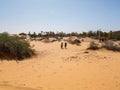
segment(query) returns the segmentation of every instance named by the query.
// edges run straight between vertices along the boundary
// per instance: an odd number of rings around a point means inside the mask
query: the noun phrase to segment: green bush
[[[120,51],[120,47],[118,45],[114,45],[114,43],[110,42],[106,42],[103,46],[102,44],[102,48],[104,48],[108,50],[116,51]]]
[[[91,41],[89,47],[87,48],[91,50],[95,50],[99,49],[98,43],[97,45],[93,40],[92,43]]]
[[[29,43],[14,36],[10,36],[6,33],[2,33],[1,35],[0,33],[0,59],[14,59],[21,60],[25,58],[28,58],[34,55],[35,55],[35,53],[33,49],[32,50]]]

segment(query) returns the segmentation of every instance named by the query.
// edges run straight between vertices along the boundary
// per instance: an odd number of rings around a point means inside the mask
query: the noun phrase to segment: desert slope
[[[120,53],[116,52],[109,51],[102,49],[103,50],[91,51],[85,49],[88,47],[89,42],[84,42],[79,46],[68,44],[68,48],[66,49],[61,49],[60,46],[60,42],[47,43],[37,42],[39,41],[35,41],[31,42],[32,46],[34,44],[38,55],[36,57],[22,61],[16,63],[16,61],[0,61],[0,90],[120,90],[120,58],[119,60]]]

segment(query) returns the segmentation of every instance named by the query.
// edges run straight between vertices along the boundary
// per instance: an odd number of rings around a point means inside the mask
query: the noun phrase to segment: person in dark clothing
[[[61,42],[61,49],[63,49],[63,42]]]
[[[65,50],[67,47],[67,42],[65,42],[65,46],[64,44]]]

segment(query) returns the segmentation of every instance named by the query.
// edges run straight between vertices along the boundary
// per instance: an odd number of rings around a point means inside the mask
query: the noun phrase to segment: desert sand
[[[31,42],[32,46],[34,43],[34,48],[36,51],[38,55],[32,58],[17,62],[13,60],[14,61],[10,61],[4,60],[5,61],[0,61],[0,90],[120,90],[120,53],[118,52],[109,51],[104,49],[101,49],[96,51],[86,50],[89,44],[89,42],[82,42],[80,46],[68,44],[68,48],[66,49],[61,49],[60,46],[60,42],[46,43],[45,43],[38,41],[33,41]]]

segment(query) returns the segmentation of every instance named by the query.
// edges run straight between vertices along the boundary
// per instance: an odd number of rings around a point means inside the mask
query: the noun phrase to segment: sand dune
[[[39,41],[35,41],[31,42],[32,46],[34,44],[38,55],[36,57],[22,61],[16,63],[16,61],[0,61],[0,90],[120,90],[120,58],[119,60],[120,53],[116,52],[108,51],[103,49],[95,51],[85,50],[88,46],[89,42],[84,42],[79,46],[68,44],[68,48],[66,49],[61,49],[60,46],[60,42],[47,43],[37,42]]]

